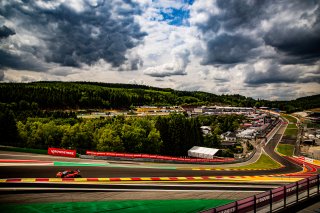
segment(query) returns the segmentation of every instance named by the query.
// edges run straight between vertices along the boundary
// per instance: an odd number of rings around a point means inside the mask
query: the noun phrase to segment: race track
[[[299,171],[302,169],[295,170],[287,167],[273,170],[259,171],[251,170],[253,171],[205,171],[183,170],[152,169],[146,168],[131,168],[96,167],[92,166],[83,167],[61,166],[2,166],[0,169],[0,178],[50,178],[55,177],[56,172],[71,169],[71,170],[80,168],[81,173],[82,177],[88,178],[95,177],[93,178],[116,177],[177,177],[196,176],[240,176],[281,174],[295,171]]]
[[[184,169],[181,167],[188,167],[191,165],[175,165],[161,164],[153,163],[155,164],[136,162],[127,162],[97,161],[82,159],[71,159],[67,161],[92,163],[94,164],[89,166],[67,165],[62,164],[56,165],[30,165],[26,164],[20,165],[0,165],[0,178],[53,178],[57,172],[69,169],[80,169],[82,177],[87,178],[132,177],[179,177],[202,176],[250,176],[271,175],[301,172],[301,167],[285,159],[277,154],[274,149],[281,138],[286,126],[282,125],[274,136],[264,148],[264,152],[283,165],[281,168],[269,170],[235,170],[231,171],[223,170],[200,170]],[[0,152],[0,159],[31,159],[35,160],[53,162],[58,160],[62,161],[66,161],[66,158],[56,157],[51,156],[17,153]],[[94,163],[103,163],[108,164],[105,166],[95,166]],[[220,167],[214,165],[206,165],[206,168]],[[193,165],[193,167],[199,167],[199,165]]]

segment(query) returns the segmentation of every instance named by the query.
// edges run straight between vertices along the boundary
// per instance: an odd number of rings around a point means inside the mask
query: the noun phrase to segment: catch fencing
[[[276,212],[280,211],[297,204],[306,200],[320,195],[320,188],[319,190],[320,182],[320,174],[299,181],[294,183],[279,187],[263,193],[250,197],[227,204],[222,206],[210,209],[200,212],[203,213],[231,213],[235,212],[242,213],[252,212],[256,213],[257,212],[261,213],[266,212]]]
[[[176,161],[191,163],[202,162],[225,162],[234,161],[234,158],[216,158],[212,159],[188,158],[175,157],[158,155],[146,154],[135,154],[127,153],[107,152],[101,152],[89,151],[90,150],[86,151],[86,155],[91,155],[101,157],[115,157],[127,159],[155,159],[159,160]]]

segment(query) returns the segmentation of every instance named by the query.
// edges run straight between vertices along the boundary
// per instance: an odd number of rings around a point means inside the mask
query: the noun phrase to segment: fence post
[[[307,198],[309,198],[310,190],[309,189],[310,187],[309,178],[307,178]]]
[[[257,208],[256,195],[252,196],[254,197],[254,213],[258,212],[257,211]]]
[[[236,206],[235,207],[235,212],[238,212],[238,201],[235,201]]]
[[[284,196],[284,208],[286,208],[286,203],[287,191],[286,193],[287,189],[286,184],[284,187],[284,194],[283,192]]]
[[[270,190],[269,199],[270,197],[269,201],[270,207],[270,213],[272,212],[272,190]]]
[[[296,183],[296,200],[297,204],[299,200],[299,186],[297,181]]]

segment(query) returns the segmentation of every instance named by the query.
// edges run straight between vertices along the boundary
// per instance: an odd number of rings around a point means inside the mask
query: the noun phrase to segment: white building
[[[218,153],[219,149],[209,148],[205,147],[193,146],[188,152],[188,156],[198,158],[212,159],[216,157],[214,156]]]
[[[229,141],[233,142],[236,141],[237,138],[235,133],[233,132],[228,131],[228,132],[221,134],[221,138],[225,140],[225,141]]]
[[[203,126],[199,127],[201,128],[203,134],[206,135],[210,133],[211,133],[211,127],[209,126]]]

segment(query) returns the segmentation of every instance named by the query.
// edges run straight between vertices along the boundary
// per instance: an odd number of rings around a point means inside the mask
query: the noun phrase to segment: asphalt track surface
[[[71,170],[80,168],[81,173],[82,177],[87,178],[122,177],[178,177],[201,176],[248,176],[272,174],[282,173],[289,170],[285,168],[272,170],[260,171],[204,171],[182,170],[151,169],[147,168],[123,168],[101,167],[87,167],[53,166],[9,166],[7,167],[0,167],[0,178],[51,178],[55,177],[56,173],[60,171],[71,169]]]
[[[282,124],[278,131],[277,132],[272,138],[269,142],[264,148],[264,151],[271,157],[278,162],[285,166],[282,170],[283,173],[292,173],[301,171],[301,167],[289,161],[281,156],[276,152],[274,150],[277,145],[280,141],[286,129],[287,125]]]

